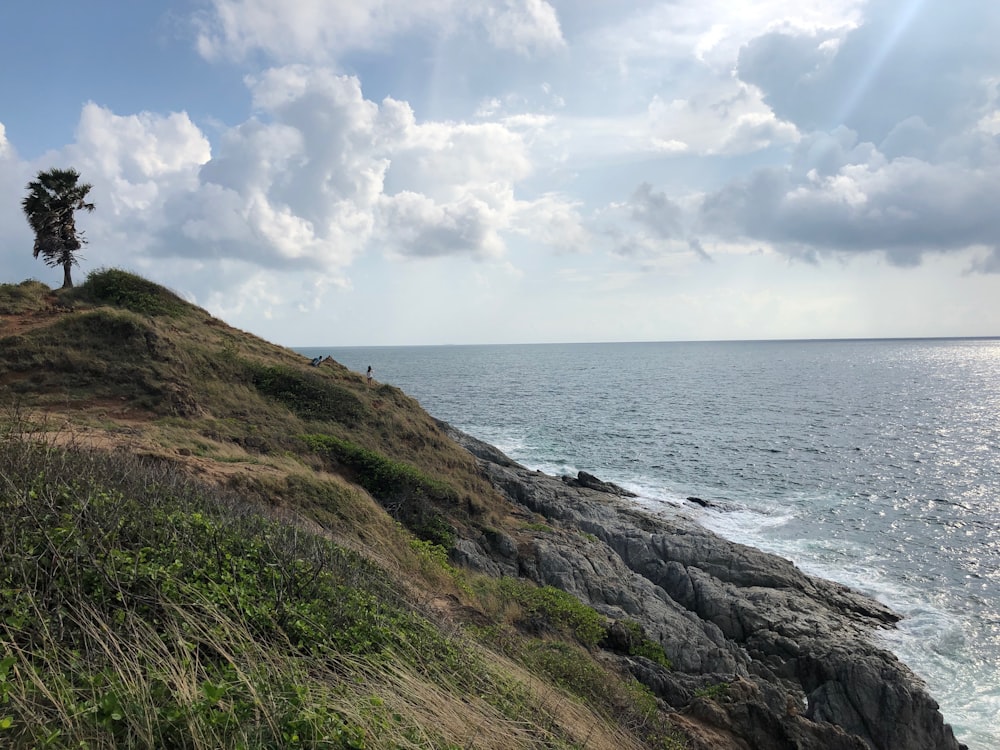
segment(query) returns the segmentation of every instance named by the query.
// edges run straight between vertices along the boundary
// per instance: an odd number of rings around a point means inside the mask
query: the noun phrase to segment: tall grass
[[[12,315],[45,310],[48,306],[47,297],[53,292],[48,286],[37,280],[29,279],[17,284],[0,284],[0,315]]]
[[[296,748],[639,747],[608,718],[585,708],[586,724],[566,717],[582,713],[561,689],[539,683],[455,631],[444,631],[411,607],[390,576],[361,557],[317,535],[265,515],[242,498],[198,485],[170,466],[125,453],[105,454],[40,442],[16,419],[0,433],[0,636],[0,746],[16,748]]]
[[[363,448],[349,441],[327,435],[313,434],[301,436],[307,446],[331,462],[333,466],[347,472],[392,514],[420,538],[448,548],[454,544],[456,532],[439,507],[456,505],[459,498],[457,491],[446,482],[427,475],[411,464],[393,460],[375,451]]]
[[[88,274],[86,281],[71,292],[74,298],[97,304],[107,304],[122,308],[144,315],[159,316],[180,316],[194,308],[174,293],[161,286],[142,277],[124,270],[115,268],[101,268]]]
[[[38,282],[0,286],[0,310],[24,317],[20,335],[4,338],[0,381],[34,412],[35,426],[16,412],[0,416],[0,748],[125,748],[573,748],[590,750],[679,747],[666,715],[648,690],[607,666],[602,647],[668,664],[660,647],[634,628],[608,646],[606,619],[563,592],[514,579],[494,580],[451,567],[446,553],[459,538],[506,526],[509,509],[481,475],[475,462],[410,398],[390,385],[368,388],[361,376],[333,363],[315,369],[295,353],[235,330],[151,282],[125,272],[101,270],[71,293],[57,294]],[[178,467],[186,465],[218,483],[200,485]],[[173,456],[177,465],[139,455]]]

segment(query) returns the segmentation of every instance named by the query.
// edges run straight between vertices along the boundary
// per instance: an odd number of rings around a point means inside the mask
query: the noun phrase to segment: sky
[[[34,278],[58,288],[63,274],[32,257],[33,235],[20,207],[26,185],[42,169],[74,167],[90,185],[95,212],[77,216],[87,240],[74,281],[101,267],[131,270],[168,287],[236,327],[292,347],[557,342],[969,336],[1000,336],[1000,6],[986,0],[436,0],[91,0],[5,0],[0,6],[0,283]]]

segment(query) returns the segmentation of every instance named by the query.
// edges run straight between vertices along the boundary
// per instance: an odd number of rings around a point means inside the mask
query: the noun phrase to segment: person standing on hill
[[[366,377],[368,385],[371,386],[373,383],[373,370],[371,365],[368,366]]]

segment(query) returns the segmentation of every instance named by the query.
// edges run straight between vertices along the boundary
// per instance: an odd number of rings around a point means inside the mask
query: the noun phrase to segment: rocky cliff
[[[893,627],[899,617],[882,604],[838,584],[808,576],[785,559],[720,538],[680,514],[646,512],[619,489],[588,474],[568,481],[524,468],[494,448],[443,424],[450,436],[476,456],[484,476],[522,512],[545,520],[538,532],[516,540],[500,531],[457,542],[456,553],[464,565],[495,575],[527,576],[540,584],[560,587],[615,620],[636,622],[663,647],[672,662],[671,670],[634,655],[610,638],[609,653],[679,713],[677,719],[699,748],[866,750],[956,750],[961,747],[919,678],[876,641],[878,630]],[[628,628],[611,629],[627,641]]]

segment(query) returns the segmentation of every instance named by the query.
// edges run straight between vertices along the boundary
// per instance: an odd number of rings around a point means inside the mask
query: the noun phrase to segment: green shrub
[[[695,696],[706,698],[717,701],[724,701],[728,696],[730,687],[730,683],[726,682],[720,682],[703,687],[695,690]]]
[[[357,555],[319,537],[243,510],[233,501],[211,497],[168,467],[131,457],[69,452],[12,439],[0,440],[0,475],[6,477],[0,503],[0,695],[0,745],[15,747],[369,747],[368,731],[385,723],[385,717],[347,718],[333,708],[342,663],[412,664],[434,672],[436,680],[475,679],[476,661],[406,605],[385,574]],[[325,683],[314,682],[326,664],[334,671]]]
[[[601,697],[602,687],[607,685],[607,673],[595,663],[580,653],[579,648],[575,648],[564,642],[536,640],[526,649],[523,657],[526,663],[535,672],[546,676],[559,686],[585,698]]]
[[[340,467],[346,468],[369,493],[398,520],[418,537],[447,549],[454,545],[456,531],[443,514],[433,507],[433,503],[456,503],[459,494],[447,483],[427,476],[410,464],[390,459],[377,452],[333,436],[313,434],[302,436],[308,447]]]
[[[124,350],[142,354],[149,354],[155,346],[157,336],[148,320],[128,311],[100,309],[65,318],[56,324],[55,329],[67,343],[76,342],[77,346],[72,349],[74,354],[80,356],[80,344],[84,344],[95,352],[115,357],[120,356]],[[110,353],[104,352],[104,346],[112,346],[116,348]]]
[[[130,311],[103,308],[60,317],[56,322],[26,336],[11,337],[5,341],[4,355],[0,360],[0,375],[9,372],[25,373],[23,379],[12,381],[12,389],[19,393],[31,394],[33,400],[45,393],[61,399],[108,397],[128,400],[132,404],[148,403],[153,410],[171,409],[172,403],[164,382],[169,373],[177,371],[164,361],[169,355],[169,343],[157,333],[150,320]],[[180,383],[180,373],[172,375],[174,383]]]
[[[30,279],[16,284],[0,284],[0,315],[8,315],[45,310],[47,306],[46,296],[52,291],[48,286],[36,280]]]
[[[619,622],[625,629],[628,634],[626,654],[646,658],[667,669],[672,669],[672,663],[661,645],[648,637],[639,623],[631,620],[623,620]]]
[[[606,619],[595,610],[581,602],[570,594],[551,586],[539,587],[524,579],[506,577],[498,580],[496,584],[499,594],[516,602],[529,618],[538,619],[541,625],[546,625],[558,632],[568,634],[588,649],[594,649],[606,634]]]
[[[456,570],[451,565],[448,558],[447,550],[440,545],[425,540],[413,539],[409,543],[411,549],[421,558],[449,573],[453,573]]]
[[[99,269],[90,273],[85,282],[74,292],[75,296],[90,302],[121,307],[142,315],[175,317],[182,315],[190,306],[174,293],[161,286],[130,272],[113,268],[111,269]]]
[[[367,413],[367,408],[360,398],[347,388],[331,382],[318,374],[281,366],[250,364],[248,368],[250,381],[259,392],[277,400],[303,419],[333,421],[349,426],[357,425]]]

